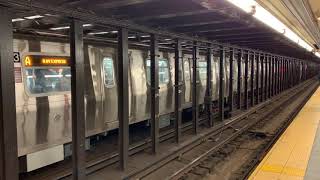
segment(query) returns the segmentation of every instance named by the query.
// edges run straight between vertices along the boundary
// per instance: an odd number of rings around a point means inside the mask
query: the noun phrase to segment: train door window
[[[113,59],[109,57],[105,57],[104,59],[103,57],[103,67],[104,83],[105,87],[111,88],[110,87],[114,86],[114,70]]]
[[[199,77],[202,81],[203,80],[207,79],[207,62],[203,61],[199,61],[198,63],[198,67]]]
[[[160,59],[158,60],[159,66],[159,85],[163,84],[167,84],[169,81],[169,70],[168,61],[165,59]],[[150,73],[151,61],[148,59],[146,62],[147,81],[149,85],[151,81],[151,75]]]
[[[26,91],[32,95],[40,96],[39,95],[59,93],[60,92],[66,92],[71,90],[71,75],[70,68],[52,67],[47,67],[39,68],[41,67],[36,67],[34,68],[26,68],[25,71],[26,82],[25,83],[27,89],[28,90]]]

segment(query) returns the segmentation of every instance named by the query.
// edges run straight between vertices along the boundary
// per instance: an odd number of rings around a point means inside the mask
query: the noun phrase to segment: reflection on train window
[[[71,89],[71,75],[70,68],[62,68],[58,67],[56,68],[29,68],[25,69],[26,82],[26,86],[29,93],[36,95],[41,94],[46,94],[50,93],[51,94],[53,93],[70,91]]]
[[[188,61],[184,61],[184,73],[185,79],[186,81],[190,80],[190,69],[189,62]]]
[[[106,87],[110,87],[114,85],[114,71],[113,62],[112,58],[106,57],[103,60],[103,66],[104,80],[104,84]]]
[[[199,61],[198,64],[198,66],[199,78],[203,80],[207,79],[207,62],[203,61]]]
[[[169,72],[168,61],[165,59],[160,59],[159,62],[159,84],[167,84],[169,81]],[[147,81],[150,85],[150,80],[151,76],[150,75],[150,70],[151,62],[149,59],[146,61]]]

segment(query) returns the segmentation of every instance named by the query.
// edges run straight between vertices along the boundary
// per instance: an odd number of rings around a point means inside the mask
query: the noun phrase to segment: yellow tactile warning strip
[[[296,180],[303,179],[305,175],[309,159],[313,145],[320,119],[320,87],[316,91],[298,114],[290,125],[275,144],[262,161],[251,175],[249,179],[252,180]]]

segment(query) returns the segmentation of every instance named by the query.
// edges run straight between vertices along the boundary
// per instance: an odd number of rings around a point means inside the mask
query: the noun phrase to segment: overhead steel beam
[[[200,21],[191,23],[175,24],[169,25],[171,24],[167,25],[166,26],[166,27],[171,29],[184,28],[188,27],[188,28],[196,26],[211,25],[215,25],[222,24],[226,23],[235,22],[235,20],[214,20],[212,21],[203,21],[205,22]]]
[[[227,33],[229,31],[242,30],[246,30],[255,28],[256,27],[252,27],[248,26],[250,27],[240,27],[226,28],[214,29],[216,28],[204,29],[194,30],[191,32],[196,33],[211,33],[222,32]]]
[[[271,34],[273,33],[265,32],[247,32],[243,31],[245,32],[232,33],[228,34],[229,33],[222,33],[220,34],[216,33],[211,35],[213,36],[205,35],[209,38],[213,38],[228,37],[232,37],[247,36],[262,35],[267,34]]]
[[[161,0],[119,0],[115,1],[99,3],[94,3],[94,5],[92,5],[96,8],[103,9],[111,9],[119,8],[127,6],[131,6],[140,4],[149,3],[160,1]]]
[[[197,10],[195,11],[178,12],[172,13],[158,14],[156,15],[148,16],[133,18],[130,20],[137,21],[145,21],[152,20],[163,19],[174,18],[188,16],[192,16],[196,15],[212,13],[212,11],[210,10]]]
[[[273,38],[274,36],[275,35],[268,34],[264,36],[260,35],[254,36],[247,36],[243,35],[235,36],[219,37],[216,37],[215,40],[219,41],[224,40],[222,41],[227,41],[242,40],[246,40],[250,39],[255,40],[269,40],[269,38]]]
[[[0,0],[0,5],[2,5],[27,11],[30,10],[30,5],[33,9],[37,9],[37,13],[44,14],[48,13],[53,14],[58,14],[64,17],[75,18],[80,19],[83,21],[92,23],[96,25],[107,26],[111,26],[120,28],[122,27],[127,28],[134,31],[139,31],[147,33],[159,35],[168,36],[172,38],[178,38],[186,40],[194,41],[198,41],[202,43],[209,43],[217,45],[222,45],[226,47],[232,47],[239,48],[238,46],[234,45],[220,43],[197,36],[190,36],[176,33],[164,30],[152,28],[134,23],[132,21],[115,19],[115,18],[99,16],[95,14],[89,12],[85,12],[81,10],[78,10],[61,6],[51,5],[53,6],[48,7],[45,3],[37,1],[33,1],[31,2],[23,0]],[[248,28],[253,27],[252,25],[247,25],[242,28]],[[242,49],[247,50],[252,50],[251,48],[241,47]],[[217,31],[226,31],[226,29],[221,29]],[[314,57],[311,53],[310,59]],[[260,30],[263,28],[259,26]],[[212,32],[212,29],[208,30]]]
[[[71,67],[71,85],[72,107],[72,151],[73,179],[78,180],[84,180],[86,175],[85,172],[86,168],[85,159],[85,123],[84,86],[83,79],[84,81],[84,63],[83,40],[83,23],[77,20],[72,19],[70,31],[70,43]]]
[[[118,29],[118,58],[117,62],[118,72],[118,108],[119,130],[119,149],[120,167],[122,170],[126,170],[128,165],[129,138],[129,88],[128,90],[129,84],[128,80],[129,76],[128,74],[129,70],[129,66],[128,47],[128,30],[124,28]]]
[[[4,7],[0,7],[0,27],[1,31],[0,36],[0,98],[0,179],[6,180],[18,180],[19,178],[17,144],[17,133],[16,114],[15,91],[14,67],[13,58],[13,32],[11,18],[12,16],[8,9]]]

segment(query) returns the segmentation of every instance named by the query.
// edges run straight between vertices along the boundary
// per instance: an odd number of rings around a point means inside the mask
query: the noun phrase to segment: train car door
[[[104,121],[107,123],[108,129],[114,129],[118,127],[118,98],[117,83],[116,76],[115,59],[113,55],[107,53],[103,53],[101,58],[102,62],[101,61],[102,81],[103,83],[100,84],[102,85],[103,113]]]
[[[184,103],[183,105],[185,108],[191,106],[191,85],[192,81],[190,63],[191,56],[190,55],[186,55],[184,56],[183,57],[183,61],[184,79]]]

